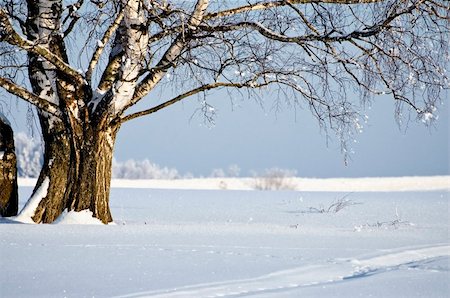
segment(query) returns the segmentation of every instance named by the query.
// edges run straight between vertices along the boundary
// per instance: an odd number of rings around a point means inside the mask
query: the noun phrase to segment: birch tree
[[[388,94],[397,104],[396,115],[413,115],[421,121],[430,122],[449,87],[448,69],[449,63],[449,2],[442,0],[431,1],[421,0],[273,0],[223,1],[117,0],[1,0],[0,17],[0,85],[4,90],[36,106],[45,142],[44,164],[34,192],[44,195],[30,214],[35,223],[53,222],[65,209],[78,211],[88,209],[105,224],[112,221],[109,205],[112,154],[117,133],[121,126],[134,119],[150,115],[178,102],[201,95],[204,117],[210,117],[213,111],[208,103],[208,95],[216,89],[237,89],[251,96],[270,91],[276,101],[286,100],[289,104],[307,106],[323,128],[337,133],[344,151],[350,135],[359,129],[364,103],[382,94]],[[179,92],[174,98],[164,97],[170,92],[154,92],[166,88]],[[148,107],[140,111],[131,108],[138,104]]]

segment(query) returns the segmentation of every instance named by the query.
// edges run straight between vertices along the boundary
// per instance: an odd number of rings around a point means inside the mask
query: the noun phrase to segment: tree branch
[[[183,30],[177,37],[167,50],[161,59],[145,78],[139,83],[130,102],[126,105],[123,108],[119,114],[123,113],[128,108],[132,106],[149,93],[154,87],[164,76],[169,68],[173,65],[174,61],[178,59],[178,57],[187,43],[186,36]],[[209,3],[209,0],[198,0],[189,20],[187,26],[189,30],[194,30],[199,26],[202,21]]]
[[[302,13],[300,16],[301,18],[314,33],[315,34],[311,34],[300,36],[288,36],[273,31],[258,22],[253,22],[245,21],[229,25],[207,26],[199,26],[203,31],[212,33],[217,32],[226,32],[240,30],[245,28],[249,28],[258,31],[263,36],[269,39],[281,42],[290,43],[302,44],[309,41],[320,41],[325,43],[349,41],[355,39],[374,36],[379,33],[385,28],[394,20],[402,15],[411,13],[425,0],[421,0],[413,4],[405,9],[395,13],[393,13],[381,22],[365,28],[362,30],[356,30],[349,33],[335,36],[330,36],[330,33],[325,33],[319,36],[317,29],[313,27],[310,23],[308,23]],[[340,3],[340,1],[336,1],[332,3]],[[292,3],[296,1],[288,1]],[[366,1],[369,2],[376,2],[374,1]],[[269,2],[272,3],[279,3],[277,2]],[[286,3],[286,1],[282,1],[281,2]]]
[[[4,41],[9,43],[9,44],[17,46],[28,52],[38,55],[44,58],[51,63],[60,71],[72,78],[81,85],[84,84],[84,79],[82,75],[61,59],[61,58],[54,54],[48,49],[26,39],[20,36],[14,29],[8,19],[7,13],[4,9],[0,9],[0,41]]]
[[[148,28],[146,22],[146,18],[143,1],[139,0],[123,0],[124,5],[123,10],[124,11],[123,32],[119,32],[125,36],[118,40],[118,48],[123,54],[122,60],[113,84],[111,91],[114,95],[111,101],[106,103],[114,114],[118,114],[131,99],[141,73],[142,65],[147,53],[148,41]]]
[[[321,3],[334,4],[365,4],[370,3],[381,2],[385,0],[281,0],[271,2],[263,1],[256,3],[238,7],[230,9],[212,13],[205,15],[204,19],[207,20],[209,19],[225,17],[251,11],[261,10],[283,6],[291,5],[296,4],[317,4]]]
[[[15,84],[14,82],[6,78],[0,77],[0,86],[10,93],[21,98],[26,101],[34,105],[41,110],[46,112],[52,115],[58,117],[62,117],[58,106],[38,96],[24,88]]]
[[[104,93],[111,88],[111,87],[116,79],[118,73],[120,69],[123,52],[121,51],[110,56],[109,61],[107,66],[103,72],[100,82],[98,86],[98,91],[102,93]]]
[[[258,84],[254,84],[253,80],[242,83],[222,82],[217,82],[203,85],[179,95],[161,104],[146,110],[134,113],[120,118],[119,122],[123,123],[133,119],[154,113],[160,110],[176,103],[186,98],[199,93],[214,89],[226,87],[227,88],[251,88],[255,89],[260,88],[267,86],[272,83],[277,83],[277,81],[269,81],[262,83]]]
[[[86,79],[88,82],[91,80],[92,74],[106,45],[112,36],[119,26],[124,16],[124,10],[121,10],[114,21],[109,27],[99,42],[97,47],[90,61],[87,72],[86,73]]]
[[[80,17],[77,12],[80,9],[84,2],[84,0],[79,0],[79,1],[69,6],[69,12],[67,16],[63,22],[63,25],[71,18],[70,22],[63,34],[65,38],[67,36],[68,36],[75,26]]]

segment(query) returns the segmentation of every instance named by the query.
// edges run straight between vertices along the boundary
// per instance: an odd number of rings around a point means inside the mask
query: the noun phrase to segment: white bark
[[[54,18],[54,6],[58,6],[59,0],[44,0],[39,2],[39,16],[35,17],[34,24],[37,28],[37,32],[29,32],[30,35],[33,36],[34,42],[47,49],[49,49],[52,34],[53,34],[60,29],[60,21],[58,17]],[[59,100],[57,96],[55,66],[43,58],[37,58],[43,63],[43,69],[47,70],[34,76],[42,91],[38,95],[52,103],[59,105]]]
[[[182,32],[169,48],[154,69],[139,85],[136,90],[132,99],[124,108],[128,108],[136,103],[150,92],[166,74],[168,69],[178,57],[186,45],[186,41],[184,38],[184,32]],[[187,24],[189,29],[193,30],[200,25],[206,13],[207,8],[209,4],[209,0],[198,0],[196,5]]]
[[[143,4],[141,0],[132,0],[130,1],[124,0],[125,7],[124,10],[125,12],[123,20],[126,28],[125,33],[126,37],[123,46],[125,54],[122,59],[120,78],[114,85],[112,90],[114,98],[113,101],[113,107],[114,113],[117,113],[125,107],[132,97],[139,77],[139,74],[142,68],[142,62],[145,57],[148,43],[148,32],[146,25],[145,11],[142,6]]]
[[[56,0],[45,0],[38,3],[39,13],[33,20],[36,31],[32,32],[30,29],[28,33],[34,43],[50,51],[51,36],[60,28],[60,21],[58,16],[53,11],[60,1]],[[36,56],[30,59],[36,61],[29,61],[35,67],[40,69],[30,73],[30,76],[33,77],[35,86],[33,86],[33,90],[40,90],[38,96],[57,106],[59,105],[59,101],[56,83],[57,81],[56,68],[53,64],[41,57]],[[40,111],[48,120],[51,127],[56,121],[60,121],[58,118],[46,112]],[[36,66],[42,62],[42,67]]]

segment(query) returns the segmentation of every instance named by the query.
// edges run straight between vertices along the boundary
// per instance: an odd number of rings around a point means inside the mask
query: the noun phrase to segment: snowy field
[[[0,220],[0,297],[279,297],[450,297],[450,242],[449,177],[420,178],[407,187],[396,179],[346,180],[323,182],[325,192],[303,180],[303,191],[255,191],[243,190],[248,183],[243,182],[240,188],[229,181],[197,181],[197,189],[186,189],[190,186],[164,185],[158,188],[179,188],[175,189],[155,189],[151,184],[116,181],[111,194],[111,206],[116,225],[32,225]],[[20,189],[21,199],[26,198],[32,189],[23,180]],[[66,222],[79,219],[66,217]],[[373,182],[382,191],[375,191]],[[242,190],[219,190],[222,188]]]

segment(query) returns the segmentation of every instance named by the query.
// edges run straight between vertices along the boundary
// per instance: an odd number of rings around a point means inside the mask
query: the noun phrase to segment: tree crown
[[[68,109],[76,113],[75,118],[105,119],[111,123],[120,123],[156,112],[183,99],[196,95],[206,96],[210,90],[221,88],[233,88],[245,90],[251,95],[258,95],[257,89],[274,91],[277,102],[286,99],[292,105],[306,105],[324,128],[331,128],[340,136],[344,146],[349,132],[359,130],[361,115],[361,104],[376,95],[387,94],[397,101],[397,116],[405,106],[416,113],[418,118],[427,123],[434,119],[434,112],[450,86],[448,74],[450,56],[448,47],[449,33],[449,1],[406,0],[402,1],[351,0],[211,1],[171,1],[123,0],[119,1],[3,0],[0,12],[0,85],[7,91],[26,100],[50,115],[61,119]],[[152,95],[157,85],[168,86],[180,93],[158,104]],[[150,108],[131,113],[126,111],[146,97]],[[211,109],[205,99],[202,109],[206,117],[210,116]],[[23,82],[26,75],[30,76],[31,86]]]

